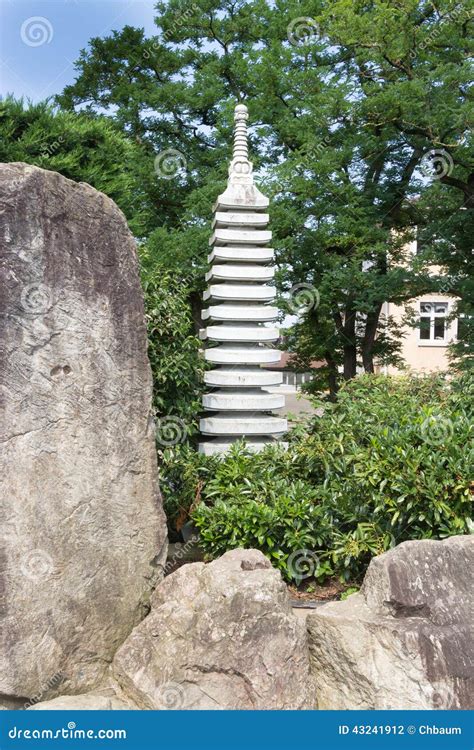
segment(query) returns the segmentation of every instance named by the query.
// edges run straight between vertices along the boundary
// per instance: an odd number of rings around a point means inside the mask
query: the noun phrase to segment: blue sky
[[[154,0],[0,0],[0,96],[11,93],[18,97],[22,96],[33,101],[39,101],[61,92],[66,85],[74,81],[76,73],[73,64],[91,37],[109,35],[112,30],[118,30],[127,24],[144,28],[148,36],[154,33]]]

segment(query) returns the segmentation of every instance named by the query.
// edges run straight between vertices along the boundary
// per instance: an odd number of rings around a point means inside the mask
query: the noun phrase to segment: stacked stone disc
[[[255,451],[276,440],[288,429],[286,419],[273,415],[270,410],[282,408],[285,402],[284,396],[263,389],[281,384],[282,373],[262,369],[266,365],[278,363],[282,353],[271,345],[279,338],[279,329],[270,323],[278,318],[278,310],[271,304],[275,298],[273,257],[275,252],[269,245],[272,233],[268,230],[269,216],[266,212],[269,202],[253,183],[252,165],[248,160],[247,127],[248,112],[244,105],[237,105],[235,112],[235,126],[233,158],[230,165],[228,187],[218,199],[214,209],[213,233],[210,239],[211,252],[208,258],[211,266],[206,278],[209,283],[203,299],[209,304],[202,317],[208,324],[200,336],[206,341],[205,359],[215,367],[205,374],[205,383],[212,389],[202,397],[206,413],[200,421],[200,429],[204,438],[199,447],[200,451],[207,454],[226,452],[235,441],[244,438],[249,448]]]

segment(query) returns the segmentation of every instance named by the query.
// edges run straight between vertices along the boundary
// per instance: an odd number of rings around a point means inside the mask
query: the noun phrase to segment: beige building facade
[[[414,308],[420,323],[419,327],[413,328],[408,325],[404,327],[405,334],[402,342],[401,355],[407,368],[415,372],[426,373],[446,370],[449,366],[448,351],[449,344],[456,341],[457,321],[448,320],[456,300],[452,296],[437,294],[428,294],[410,302],[410,306]],[[398,324],[402,323],[405,312],[405,308],[391,303],[386,303],[384,312],[386,316],[391,316]],[[401,371],[393,366],[388,366],[382,370],[387,374],[396,374]]]
[[[414,310],[416,318],[419,323],[418,327],[403,326],[404,335],[400,354],[404,361],[406,367],[414,372],[427,373],[446,370],[449,365],[448,346],[456,341],[458,321],[452,317],[457,298],[448,294],[430,293],[410,301],[408,306]],[[387,302],[384,307],[383,313],[386,318],[391,317],[397,324],[402,325],[406,312],[406,307]],[[394,374],[401,373],[399,369],[393,366],[386,366],[378,369],[387,374]],[[433,274],[441,273],[439,267],[433,267]],[[416,241],[410,249],[414,255],[416,251]]]

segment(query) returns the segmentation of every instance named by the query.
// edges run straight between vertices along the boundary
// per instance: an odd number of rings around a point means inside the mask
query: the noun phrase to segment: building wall
[[[297,373],[290,370],[283,370],[283,385],[294,388],[295,391],[300,390],[302,385],[311,381],[314,375],[310,372],[304,373]]]
[[[400,353],[406,367],[415,372],[426,373],[446,370],[449,366],[448,351],[449,344],[456,340],[457,326],[457,321],[445,322],[442,338],[438,335],[440,332],[434,322],[439,317],[434,311],[434,305],[446,305],[446,318],[451,314],[456,298],[447,294],[431,293],[410,301],[408,306],[415,310],[416,316],[423,316],[426,322],[429,317],[430,322],[429,327],[425,324],[423,334],[419,327],[404,326],[405,335],[402,341],[402,345]],[[405,307],[388,302],[384,306],[383,313],[385,317],[391,316],[397,323],[401,323],[405,315]],[[402,371],[394,366],[379,366],[376,371],[388,374],[396,374]],[[409,258],[416,255],[418,242],[414,241],[407,245],[407,254]],[[443,270],[438,266],[431,266],[432,275],[442,274]],[[431,312],[424,311],[431,305]],[[420,306],[424,303],[425,310]]]
[[[405,327],[406,334],[402,341],[401,355],[407,367],[416,372],[425,373],[446,370],[449,365],[447,346],[456,339],[457,321],[444,322],[444,338],[435,338],[435,322],[444,316],[426,313],[422,316],[427,320],[430,319],[430,325],[429,338],[423,340],[421,329],[417,328]],[[451,296],[439,294],[428,294],[410,302],[410,306],[415,308],[416,312],[422,314],[422,310],[427,310],[427,306],[446,305],[446,316],[450,315],[456,299]],[[395,305],[391,303],[386,303],[384,313],[393,317],[394,321],[401,322],[405,313],[404,307]],[[378,369],[388,374],[395,374],[401,371],[392,366]],[[420,307],[421,303],[425,303],[424,308]],[[425,324],[425,337],[427,334]]]

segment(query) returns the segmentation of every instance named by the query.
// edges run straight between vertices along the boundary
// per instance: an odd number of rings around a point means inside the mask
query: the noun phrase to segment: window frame
[[[444,347],[448,346],[452,337],[451,327],[448,320],[450,309],[450,303],[446,300],[419,300],[419,304],[418,319],[419,323],[418,330],[418,346]],[[442,339],[438,338],[434,339],[435,323],[436,319],[443,319],[444,323],[444,335]],[[422,329],[421,322],[422,318],[429,318],[429,338],[421,338]],[[430,305],[432,309],[429,313],[422,311],[422,305]],[[446,308],[441,312],[436,312],[436,305],[442,305]]]

